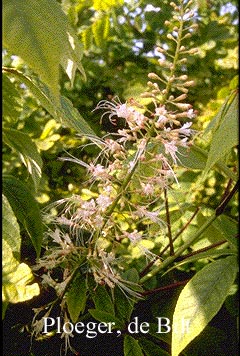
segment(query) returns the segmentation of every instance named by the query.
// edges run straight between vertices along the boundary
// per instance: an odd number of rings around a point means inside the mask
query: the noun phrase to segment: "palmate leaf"
[[[59,66],[61,65],[67,73],[72,81],[73,80],[76,67],[84,74],[80,60],[82,56],[82,50],[74,33],[68,22],[67,16],[65,15],[57,1],[41,0],[18,0],[17,5],[15,0],[4,0],[3,5],[3,40],[4,46],[14,54],[19,56],[39,75],[43,82],[47,84],[52,91],[53,95],[58,101],[60,92],[58,83],[59,79]]]
[[[211,263],[198,272],[186,285],[183,289],[178,299],[173,316],[172,335],[172,356],[178,356],[183,349],[203,330],[220,309],[229,293],[231,287],[236,277],[237,269],[237,260],[236,256],[230,256]]]

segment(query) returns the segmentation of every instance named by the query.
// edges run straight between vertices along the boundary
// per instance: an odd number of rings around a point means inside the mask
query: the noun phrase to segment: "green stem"
[[[183,31],[183,27],[184,21],[183,22],[184,10],[183,3],[181,3],[181,12],[180,16],[181,16],[180,24],[177,39],[177,43],[175,52],[174,56],[173,65],[170,74],[170,78],[172,78],[176,70],[176,68],[179,56],[179,52],[181,44]],[[166,87],[166,93],[165,93],[163,98],[163,102],[167,102],[166,101],[169,95],[170,89],[171,91],[172,82],[169,80]]]

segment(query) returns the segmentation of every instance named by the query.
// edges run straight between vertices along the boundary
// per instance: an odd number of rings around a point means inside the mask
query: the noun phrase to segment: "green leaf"
[[[63,96],[61,96],[61,105],[59,109],[59,112],[61,116],[62,121],[67,125],[65,126],[69,126],[75,129],[78,133],[88,135],[92,135],[96,136],[95,133],[77,110],[78,109],[74,108],[72,103],[70,100]],[[60,117],[55,117],[58,118]]]
[[[81,134],[90,135],[95,135],[95,133],[88,124],[69,100],[63,96],[61,96],[60,101],[57,106],[48,88],[42,82],[38,81],[37,85],[30,79],[17,70],[4,67],[4,71],[11,74],[26,85],[31,91],[35,97],[39,100],[41,105],[59,122],[60,121],[66,125],[71,127]]]
[[[3,236],[3,240],[5,240],[11,248],[15,256],[19,261],[20,257],[20,253],[21,241],[19,225],[18,225],[16,217],[6,196],[2,194],[2,205],[3,203],[2,211],[2,215],[3,231],[2,229]]]
[[[116,313],[116,316],[120,319],[126,322],[127,321],[129,321],[133,310],[134,305],[134,301],[126,296],[121,289],[116,287],[114,290],[114,297]]]
[[[7,241],[3,240],[3,256],[2,260],[3,264],[2,281],[2,286],[3,302],[17,303],[32,299],[35,296],[39,295],[40,291],[38,284],[36,283],[29,285],[33,278],[33,275],[29,267],[24,263],[19,264],[19,262],[15,259],[13,255],[12,250]]]
[[[136,268],[131,268],[127,270],[123,273],[123,279],[124,279],[130,282],[137,283],[139,282],[139,274]]]
[[[97,320],[101,322],[110,323],[110,322],[114,322],[115,323],[114,328],[118,328],[120,329],[124,328],[124,323],[113,315],[113,314],[103,311],[102,311],[95,309],[89,309],[88,312]]]
[[[227,107],[227,111],[224,114],[222,118],[219,126],[215,132],[214,132],[207,161],[206,166],[203,172],[204,177],[212,167],[228,153],[233,147],[238,145],[238,100],[236,95],[231,104]]]
[[[33,276],[29,267],[23,263],[19,264],[21,239],[20,236],[20,230],[14,213],[6,197],[3,194],[3,241],[2,248],[3,252],[2,257],[2,288],[4,307],[5,311],[8,303],[16,303],[26,301],[39,294],[39,287],[37,283],[31,285],[27,285],[33,280]]]
[[[76,323],[81,312],[83,312],[85,308],[87,297],[86,293],[87,291],[86,283],[86,279],[84,275],[77,274],[72,283],[68,292],[67,291],[67,296],[66,300],[69,314],[71,319],[73,323]]]
[[[93,300],[96,308],[98,310],[105,311],[109,311],[107,312],[115,316],[115,312],[113,302],[105,287],[106,286],[101,286],[99,285],[96,289],[92,295]]]
[[[141,346],[141,347],[146,355],[147,356],[169,356],[171,355],[156,344],[153,342],[145,338],[141,338],[140,340],[139,338],[139,343]]]
[[[3,40],[4,46],[14,54],[20,56],[40,77],[51,89],[54,97],[58,101],[60,92],[58,83],[59,79],[59,65],[63,67],[72,80],[75,72],[74,64],[76,65],[83,75],[84,73],[80,60],[82,56],[82,51],[78,44],[78,40],[68,22],[67,16],[65,15],[57,1],[41,0],[19,0],[17,6],[15,0],[4,0],[3,7]]]
[[[129,335],[125,335],[124,340],[124,356],[144,356],[144,355],[142,351],[140,346],[139,345],[138,341],[131,336]]]
[[[93,6],[95,10],[102,11],[107,11],[114,7],[121,6],[123,4],[123,0],[93,0]]]
[[[173,316],[172,335],[172,356],[178,356],[183,349],[200,333],[217,313],[220,309],[224,302],[236,277],[237,269],[237,260],[235,256],[230,256],[228,257],[211,263],[198,272],[186,285],[183,289],[178,299]],[[183,321],[188,323],[188,330],[185,329],[183,333],[182,330]]]
[[[97,46],[100,47],[102,47],[103,46],[105,42],[104,42],[107,38],[109,33],[110,25],[110,21],[109,16],[105,15],[103,16],[102,16],[96,20],[94,22],[92,25],[92,30],[93,36]]]
[[[178,151],[179,151],[179,159],[182,166],[193,169],[197,169],[201,170],[205,168],[206,163],[207,159],[207,153],[202,150],[198,149],[198,147],[194,145],[193,144],[190,148],[180,147]]]
[[[9,122],[16,122],[19,117],[21,109],[20,100],[20,94],[17,89],[14,83],[12,83],[6,75],[7,74],[3,74],[2,79],[2,85],[3,93],[2,91],[3,103],[3,116],[9,120]]]
[[[38,152],[36,144],[34,143],[28,135],[20,131],[5,128],[3,134],[3,139],[7,145],[8,145],[13,149],[19,154],[22,161],[26,167],[29,173],[32,177],[36,190],[39,185],[42,172],[42,160],[40,155]]]
[[[93,39],[93,35],[91,26],[87,27],[81,34],[81,36],[84,47],[85,50],[89,50],[90,46],[91,47]]]
[[[31,193],[27,188],[26,185],[13,176],[7,175],[3,175],[3,191],[5,195],[10,203],[13,210],[16,216],[26,229],[30,237],[38,257],[41,250],[41,246],[43,234],[43,226],[39,206],[37,202],[34,198]]]

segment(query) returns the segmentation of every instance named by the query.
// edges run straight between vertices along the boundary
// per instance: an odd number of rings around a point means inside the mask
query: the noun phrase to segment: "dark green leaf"
[[[116,313],[116,316],[120,319],[124,321],[129,321],[133,310],[134,305],[134,301],[126,296],[121,289],[116,287],[114,290],[114,297]]]
[[[110,323],[115,323],[114,326],[114,328],[118,328],[120,329],[124,328],[124,323],[113,315],[113,314],[107,312],[94,309],[89,309],[88,312],[97,320],[101,322]]]
[[[144,355],[142,351],[140,346],[139,345],[138,341],[131,336],[129,335],[125,335],[124,340],[124,356],[144,356]]]
[[[110,296],[107,291],[105,286],[101,286],[99,285],[96,289],[92,295],[92,296],[96,309],[100,311],[106,311],[111,314],[115,316],[115,312],[113,302]]]
[[[29,173],[32,177],[36,191],[39,184],[41,176],[42,170],[41,172],[42,166],[42,160],[40,155],[38,152],[36,144],[34,143],[28,135],[20,131],[12,129],[4,129],[3,135],[3,139],[5,142],[7,144],[19,154],[22,161],[26,167]]]
[[[86,277],[82,275],[79,274],[78,273],[71,284],[69,291],[67,293],[67,298],[66,298],[68,310],[71,319],[73,323],[76,323],[81,312],[83,312],[85,308],[87,298],[86,291],[87,293],[86,281]]]
[[[143,350],[146,355],[147,356],[169,356],[171,355],[156,344],[151,341],[146,339],[147,338],[141,338],[139,341],[139,343],[141,346]]]
[[[7,198],[16,216],[26,229],[30,237],[38,257],[39,256],[41,248],[43,233],[43,226],[39,206],[29,190],[27,189],[26,185],[13,176],[7,175],[3,175],[3,191]]]

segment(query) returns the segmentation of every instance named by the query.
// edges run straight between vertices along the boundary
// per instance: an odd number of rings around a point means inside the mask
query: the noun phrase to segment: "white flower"
[[[154,192],[154,185],[149,183],[141,183],[143,193],[147,195],[152,195]]]
[[[105,210],[112,202],[111,198],[108,196],[101,194],[100,194],[96,200],[98,205],[100,206],[101,210]]]
[[[168,120],[167,115],[166,117],[167,111],[164,106],[165,105],[161,106],[155,109],[155,115],[159,117],[158,118],[156,126],[159,127],[162,125],[164,125]]]
[[[190,119],[192,119],[196,116],[193,109],[189,109],[187,112],[187,117]]]
[[[136,242],[142,240],[142,236],[141,233],[140,233],[135,229],[134,231],[130,233],[128,232],[123,233],[126,235],[124,236],[127,236],[131,241],[132,242]]]
[[[106,170],[102,165],[98,164],[95,167],[93,163],[90,163],[89,168],[89,170],[93,176],[94,177],[99,177],[106,176]]]
[[[178,132],[186,136],[190,136],[191,132],[191,129],[188,128],[191,127],[192,123],[193,122],[189,122],[185,123],[178,131],[180,131]]]
[[[164,142],[164,145],[166,154],[170,154],[175,164],[177,163],[177,158],[176,153],[178,149],[176,145],[176,141],[173,140],[169,142]]]

